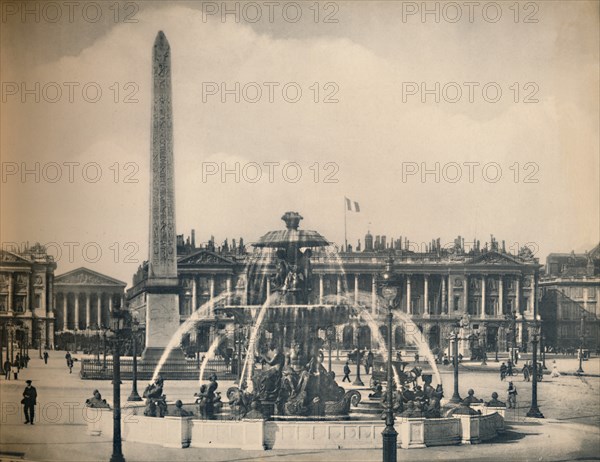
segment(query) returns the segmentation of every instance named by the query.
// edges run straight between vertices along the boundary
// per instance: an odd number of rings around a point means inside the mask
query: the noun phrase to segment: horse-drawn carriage
[[[402,361],[392,361],[393,368],[397,373],[401,383],[405,385],[411,385],[415,383],[418,378],[422,375],[422,369],[418,367],[414,367],[408,371],[405,370],[406,366],[410,363]],[[370,386],[374,388],[375,382],[383,383],[387,381],[387,362],[385,361],[376,360],[373,366],[372,375],[370,381]]]

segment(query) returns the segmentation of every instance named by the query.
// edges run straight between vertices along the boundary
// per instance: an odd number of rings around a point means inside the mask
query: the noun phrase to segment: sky
[[[197,243],[234,238],[252,242],[270,230],[282,228],[281,215],[295,210],[304,217],[300,227],[317,230],[332,242],[343,243],[345,220],[349,243],[363,242],[366,231],[423,243],[439,237],[443,246],[459,235],[488,242],[491,234],[513,251],[527,244],[542,261],[548,253],[591,250],[600,240],[599,141],[599,2],[482,2],[471,11],[465,2],[281,2],[274,6],[266,2],[80,2],[72,8],[62,2],[26,2],[2,2],[2,26],[0,31],[2,96],[0,120],[2,175],[0,186],[0,242],[7,249],[40,242],[57,258],[57,275],[83,265],[131,284],[131,276],[148,254],[152,46],[158,30],[163,30],[171,46],[177,233],[187,235],[195,228]],[[359,203],[361,212],[345,211],[344,196]]]

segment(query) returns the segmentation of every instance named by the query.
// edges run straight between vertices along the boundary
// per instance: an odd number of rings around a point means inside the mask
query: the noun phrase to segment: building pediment
[[[31,261],[16,254],[12,252],[5,250],[0,250],[0,262],[5,263],[5,262],[14,263],[31,263]]]
[[[222,256],[216,253],[206,250],[202,250],[200,251],[188,256],[186,256],[178,260],[178,265],[227,265],[231,266],[236,264],[236,262],[228,258]]]
[[[469,262],[470,264],[483,265],[521,266],[523,263],[512,256],[497,252],[494,251],[490,252],[484,253],[475,257]]]
[[[125,287],[126,283],[86,268],[79,268],[77,269],[56,277],[55,282],[56,285],[78,285],[87,286],[91,285],[106,286]]]

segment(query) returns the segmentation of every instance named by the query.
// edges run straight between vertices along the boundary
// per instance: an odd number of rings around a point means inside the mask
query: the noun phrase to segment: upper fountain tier
[[[286,224],[286,230],[271,231],[262,236],[257,242],[251,245],[260,248],[286,248],[293,244],[296,248],[317,247],[325,247],[331,244],[320,233],[310,230],[298,230],[299,223],[303,218],[298,212],[286,212],[281,218]]]

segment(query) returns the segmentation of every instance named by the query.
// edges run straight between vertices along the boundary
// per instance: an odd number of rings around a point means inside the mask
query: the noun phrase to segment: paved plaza
[[[92,461],[109,460],[112,441],[106,437],[94,437],[86,434],[85,419],[94,417],[83,408],[83,403],[97,387],[108,401],[112,401],[112,386],[110,381],[85,381],[80,379],[75,368],[73,374],[69,374],[64,359],[64,352],[52,352],[48,366],[35,356],[28,369],[22,370],[18,381],[1,379],[1,409],[0,460],[49,460]],[[521,375],[512,378],[519,392],[517,410],[507,413],[508,431],[493,442],[479,445],[446,447],[408,450],[399,450],[399,460],[409,457],[413,460],[597,460],[600,453],[600,359],[594,358],[584,363],[584,369],[589,376],[564,375],[554,379],[547,374],[539,385],[539,405],[546,418],[542,420],[525,418],[530,402],[531,382],[524,382]],[[381,450],[295,451],[247,451],[224,449],[169,449],[158,446],[124,442],[123,449],[126,460],[178,461],[191,460],[215,461],[260,460],[320,461],[325,460],[366,461],[381,459]],[[469,388],[475,389],[476,396],[487,400],[493,391],[497,391],[502,399],[506,398],[507,382],[500,382],[498,366],[492,359],[486,367],[474,362],[461,365],[460,392],[463,397]],[[20,402],[22,390],[27,379],[31,379],[38,390],[38,403],[35,426],[24,425]],[[195,381],[166,381],[165,392],[169,401],[178,399],[189,400],[198,387]],[[573,374],[579,365],[576,359],[560,357],[556,360],[560,371]],[[452,369],[443,365],[440,370],[447,398],[452,394]],[[131,382],[124,381],[122,387],[122,401],[126,400],[131,388]],[[334,361],[334,367],[339,378],[343,362]],[[220,381],[219,388],[223,393],[232,382]],[[354,380],[356,367],[352,365],[352,376]],[[548,357],[546,363],[551,365],[553,357]],[[363,375],[363,381],[368,384],[368,378]],[[146,384],[140,383],[140,393]]]

